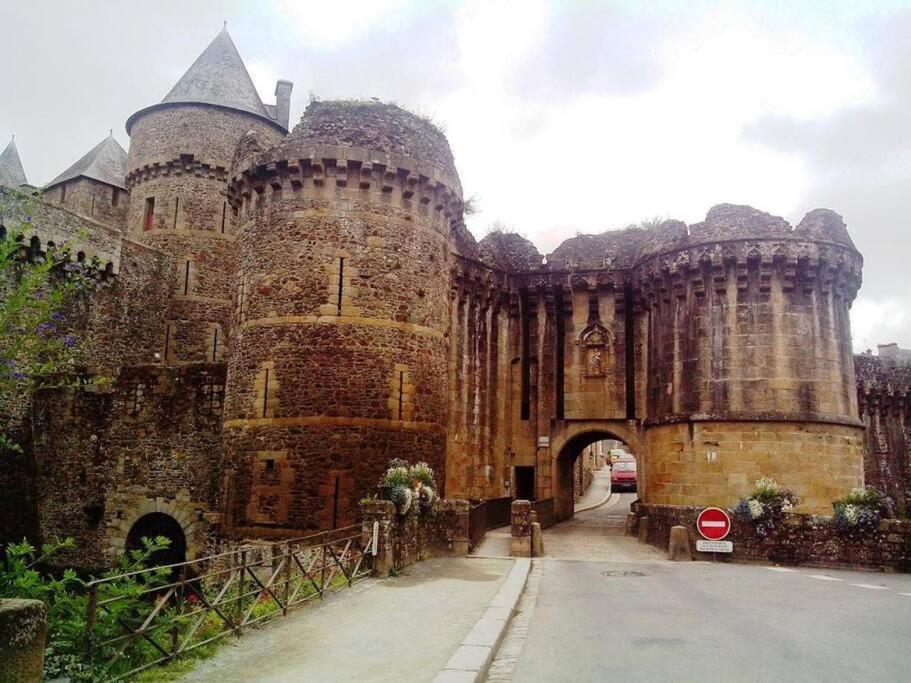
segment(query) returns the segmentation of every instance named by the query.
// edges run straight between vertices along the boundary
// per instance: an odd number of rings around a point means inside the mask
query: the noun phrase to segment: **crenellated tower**
[[[427,460],[442,477],[446,450],[449,301],[452,231],[461,223],[461,188],[447,140],[432,124],[393,105],[370,102],[313,102],[286,143],[262,153],[256,141],[246,138],[228,189],[231,206],[238,211],[239,278],[236,282],[239,314],[235,319],[225,409],[226,509],[229,526],[328,529],[355,521],[358,499],[372,490],[388,459]]]
[[[647,385],[643,425],[644,487],[649,504],[732,504],[760,475],[769,476],[799,491],[806,510],[827,513],[833,500],[863,481],[863,426],[859,420],[848,312],[861,282],[862,257],[855,249],[840,216],[828,210],[811,211],[794,229],[783,220],[748,207],[725,205],[713,207],[702,224],[667,223],[643,247],[632,275],[641,301],[640,328],[647,351]]]
[[[225,195],[225,184],[235,148],[243,135],[251,131],[272,145],[285,138],[291,83],[279,81],[277,106],[263,104],[227,30],[222,30],[161,102],[134,113],[125,124],[131,139],[125,182],[130,193],[126,232],[142,243],[168,253],[174,261],[173,294],[167,323],[162,331],[161,356],[166,363],[223,360],[233,305],[231,284],[236,273],[235,238],[235,217]]]

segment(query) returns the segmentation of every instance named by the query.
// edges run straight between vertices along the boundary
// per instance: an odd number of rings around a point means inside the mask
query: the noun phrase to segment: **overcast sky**
[[[911,347],[911,1],[819,2],[563,2],[540,0],[449,2],[394,0],[333,0],[97,2],[0,2],[0,43],[5,56],[0,101],[0,148],[13,133],[31,183],[46,183],[104,137],[110,128],[126,149],[125,119],[134,111],[160,100],[221,28],[224,20],[265,102],[272,102],[276,78],[293,80],[292,123],[300,117],[311,93],[321,98],[377,97],[432,116],[448,134],[467,197],[474,195],[482,211],[469,220],[479,238],[495,220],[512,227],[547,252],[577,232],[600,232],[659,215],[698,223],[713,204],[746,203],[797,223],[806,211],[822,206],[841,212],[865,261],[863,289],[852,311],[856,350],[892,340]]]

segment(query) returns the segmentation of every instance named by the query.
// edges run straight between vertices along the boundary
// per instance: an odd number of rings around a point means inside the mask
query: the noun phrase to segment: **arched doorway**
[[[180,563],[186,560],[187,543],[185,533],[179,522],[169,515],[159,512],[153,512],[144,515],[137,520],[130,529],[126,541],[126,547],[127,551],[143,548],[142,538],[155,538],[161,536],[169,539],[170,543],[168,547],[154,553],[146,564],[153,566],[160,566]]]
[[[574,466],[576,461],[585,448],[600,441],[612,440],[626,444],[625,440],[615,433],[604,430],[594,430],[578,434],[570,438],[563,446],[558,455],[556,464],[554,504],[555,518],[558,522],[567,520],[573,517],[574,511]]]

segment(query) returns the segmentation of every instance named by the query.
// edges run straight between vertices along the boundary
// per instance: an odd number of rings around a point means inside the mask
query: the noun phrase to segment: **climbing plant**
[[[75,374],[76,363],[86,348],[86,334],[76,322],[78,304],[103,283],[97,276],[99,263],[84,263],[74,259],[69,245],[46,246],[43,252],[27,239],[35,198],[20,196],[13,207],[0,203],[0,349],[0,451],[20,450],[11,426],[24,397],[39,384],[53,379],[58,382],[71,381]]]

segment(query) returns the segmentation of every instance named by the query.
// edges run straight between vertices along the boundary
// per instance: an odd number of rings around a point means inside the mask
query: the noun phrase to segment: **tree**
[[[76,361],[84,354],[86,333],[79,330],[77,309],[101,283],[97,277],[99,263],[81,263],[72,258],[71,249],[66,245],[50,247],[43,253],[24,239],[31,219],[32,198],[23,198],[12,217],[7,216],[6,206],[0,205],[5,231],[0,234],[0,449],[21,450],[13,433],[17,418],[30,392],[43,383],[53,379],[59,383],[71,382],[76,376]]]

